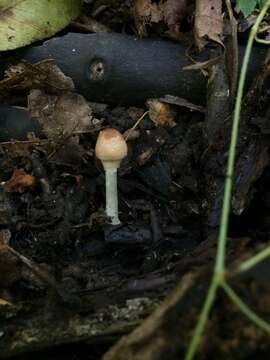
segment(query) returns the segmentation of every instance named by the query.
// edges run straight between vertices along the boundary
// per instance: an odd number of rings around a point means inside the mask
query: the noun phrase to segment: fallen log
[[[185,45],[178,43],[156,39],[141,39],[131,36],[114,33],[106,33],[86,34],[70,33],[62,37],[57,37],[47,41],[42,46],[31,46],[17,52],[17,60],[23,59],[33,63],[49,58],[54,59],[65,75],[73,79],[77,91],[91,101],[119,104],[142,104],[148,98],[164,96],[168,94],[178,96],[199,104],[206,103],[206,88],[207,80],[200,70],[191,69],[187,70],[186,66],[194,65],[196,61],[205,61],[216,56],[216,50],[207,49],[204,53],[197,56],[189,51]],[[258,46],[253,50],[248,77],[249,82],[253,79],[264,57],[266,51],[264,47]],[[245,46],[240,46],[240,62]]]

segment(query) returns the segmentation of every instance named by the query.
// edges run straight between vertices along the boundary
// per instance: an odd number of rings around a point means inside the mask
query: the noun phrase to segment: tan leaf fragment
[[[3,299],[4,298],[0,298],[0,307],[3,306],[12,306],[12,303],[8,301]]]
[[[161,10],[158,4],[154,3],[153,4],[151,0],[136,0],[134,6],[134,15],[136,27],[140,36],[141,36],[145,35],[146,31],[145,30],[146,25],[152,23],[157,23],[163,19],[163,15]]]
[[[78,134],[82,132],[90,130],[92,127],[92,110],[85,99],[80,95],[73,93],[65,93],[58,96],[49,95],[39,90],[32,90],[28,98],[28,110],[31,118],[36,118],[41,125],[44,132],[48,139],[52,140],[64,137],[68,137],[74,134]]]
[[[6,70],[4,79],[0,81],[0,93],[10,90],[20,90],[41,89],[54,94],[60,93],[66,91],[70,91],[74,90],[74,84],[71,78],[67,77],[63,73],[58,67],[53,60],[47,59],[49,60],[44,60],[35,64],[24,62],[11,66]]]
[[[206,45],[207,40],[212,40],[221,44],[222,45],[223,20],[222,17],[222,0],[196,0],[195,21],[194,27],[195,39],[197,45],[200,50]]]
[[[163,3],[163,14],[165,23],[168,25],[169,29],[167,32],[168,36],[175,39],[179,39],[180,37],[179,27],[183,18],[184,18],[187,12],[187,0],[168,0]]]
[[[165,34],[170,37],[175,39],[179,39],[180,35],[179,28],[181,21],[186,14],[187,10],[187,0],[161,0],[157,3],[152,0],[136,0],[134,6],[134,12],[135,22],[139,35],[141,36],[146,34],[145,28],[147,24],[163,22],[167,25],[169,29]]]
[[[22,193],[31,188],[35,185],[36,181],[35,177],[31,175],[26,173],[23,169],[15,169],[13,173],[11,178],[4,184],[4,188],[6,192],[17,192]]]
[[[176,112],[172,109],[171,105],[162,102],[157,99],[148,99],[146,103],[149,108],[149,116],[152,121],[157,125],[155,126],[170,127],[174,127],[176,124],[175,120],[176,116]]]

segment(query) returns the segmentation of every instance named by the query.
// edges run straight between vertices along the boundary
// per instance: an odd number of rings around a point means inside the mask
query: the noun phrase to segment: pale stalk
[[[103,165],[105,170],[106,194],[106,214],[110,219],[111,224],[114,225],[119,225],[120,223],[118,212],[118,200],[117,177],[117,170],[119,166],[120,162],[118,161],[103,161]]]

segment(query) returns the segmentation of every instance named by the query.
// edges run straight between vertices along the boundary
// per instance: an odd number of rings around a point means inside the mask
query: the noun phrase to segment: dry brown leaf
[[[8,90],[27,90],[35,88],[36,89],[42,89],[50,93],[56,94],[65,91],[69,91],[74,90],[74,84],[71,78],[64,75],[54,62],[54,61],[49,59],[33,64],[25,62],[19,63],[21,64],[11,66],[5,73],[5,77],[0,83],[0,93]]]
[[[161,10],[160,9],[158,4],[154,3],[153,4],[151,0],[136,0],[134,6],[134,14],[135,22],[139,35],[142,36],[146,34],[145,27],[146,25],[152,23],[157,23],[163,19],[163,15]]]
[[[12,306],[12,303],[8,301],[3,299],[4,298],[0,298],[0,307],[3,306]]]
[[[13,173],[11,178],[4,184],[4,188],[6,192],[17,192],[22,193],[31,188],[35,185],[36,181],[35,177],[31,175],[26,173],[23,169],[15,169]]]
[[[223,28],[222,7],[222,0],[196,0],[195,23],[194,25],[195,39],[197,46],[201,49],[205,46],[208,40],[212,40],[221,44],[222,44],[222,40],[221,40]]]
[[[176,112],[172,109],[171,105],[163,103],[157,99],[148,99],[146,103],[149,108],[149,116],[152,121],[158,126],[167,127],[173,127],[176,125],[175,120],[176,116]]]
[[[165,34],[169,37],[176,39],[179,39],[180,35],[179,28],[181,21],[186,14],[187,10],[187,0],[161,0],[157,3],[152,0],[136,0],[134,6],[134,12],[135,22],[139,35],[142,36],[146,34],[146,24],[157,23],[162,22],[167,25],[169,29]]]
[[[73,93],[67,93],[59,95],[60,96],[49,95],[39,90],[32,90],[28,98],[28,110],[31,118],[36,118],[41,125],[46,136],[51,140],[70,136],[75,133],[78,133],[90,130],[92,127],[92,110],[85,99],[80,95]]]
[[[166,34],[170,37],[175,39],[179,39],[180,37],[179,27],[182,20],[185,15],[186,15],[187,11],[187,1],[185,0],[168,0],[163,3],[163,14],[165,23],[168,25],[169,29],[167,33]]]

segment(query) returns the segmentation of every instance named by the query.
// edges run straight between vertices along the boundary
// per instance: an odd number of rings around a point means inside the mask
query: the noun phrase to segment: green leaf
[[[255,8],[257,4],[258,0],[237,0],[237,5],[240,11],[243,13],[244,17],[246,17],[250,15],[253,11]]]
[[[72,19],[76,18],[79,15],[80,11],[81,0],[0,0],[0,51],[18,48],[29,44],[35,41],[50,37],[68,25]]]
[[[259,0],[259,6],[261,10],[265,4],[267,1],[268,0]]]

